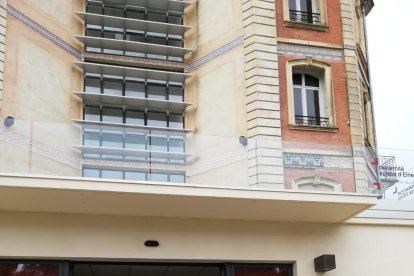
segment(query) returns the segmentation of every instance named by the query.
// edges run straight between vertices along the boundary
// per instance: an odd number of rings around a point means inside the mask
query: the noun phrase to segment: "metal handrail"
[[[295,123],[299,125],[319,126],[321,126],[325,127],[329,126],[329,118],[324,117],[320,117],[308,116],[295,115]]]
[[[320,17],[321,17],[320,13],[314,13],[305,11],[293,10],[289,10],[290,18],[291,21],[294,21],[303,23],[307,23],[311,24],[320,25],[321,23]]]

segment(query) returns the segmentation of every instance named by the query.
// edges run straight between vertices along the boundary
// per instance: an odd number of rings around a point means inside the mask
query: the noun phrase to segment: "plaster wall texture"
[[[185,40],[185,47],[192,49],[192,52],[186,57],[186,61],[189,63],[200,58],[243,35],[242,14],[241,0],[230,0],[226,1],[218,0],[210,0],[208,1],[195,1],[186,11],[184,19],[184,24],[193,27],[190,31],[186,33]]]
[[[2,106],[2,99],[4,87],[3,80],[4,82],[4,70],[5,48],[5,42],[7,23],[7,11],[6,13],[7,1],[5,0],[1,0],[0,3],[0,116],[1,118]]]
[[[190,161],[188,169],[189,182],[210,185],[218,180],[221,185],[232,186],[247,186],[247,149],[239,143],[239,136],[246,136],[246,98],[244,92],[244,51],[242,45],[237,47],[208,62],[191,72],[192,76],[186,83],[185,90],[185,99],[193,104],[186,112],[186,128],[193,129],[195,133],[188,137],[188,150],[194,153],[194,162]],[[186,11],[185,24],[193,27],[186,35],[185,46],[193,49],[192,53],[186,56],[186,61],[190,63],[231,42],[243,35],[242,14],[241,1],[235,0],[227,1],[214,0],[210,1],[199,1],[190,6]]]
[[[15,125],[6,131],[7,137],[1,141],[2,153],[9,153],[10,158],[2,158],[1,170],[5,172],[18,173],[62,175],[73,176],[80,176],[80,168],[68,165],[64,160],[58,161],[58,155],[64,159],[80,161],[78,154],[72,147],[80,141],[80,129],[75,127],[70,120],[81,117],[81,103],[71,94],[81,89],[83,80],[81,72],[74,67],[73,62],[76,58],[12,16],[8,15],[8,22],[9,35],[6,40],[7,51],[5,57],[4,90],[2,101],[1,117],[12,116],[16,119]],[[42,1],[8,1],[9,5],[15,8],[42,26],[51,31],[70,43],[74,42],[73,36],[82,26],[78,21],[74,20],[74,11],[83,6],[83,1],[57,1],[46,6]]]
[[[267,262],[272,263],[283,262],[294,263],[295,275],[320,275],[314,272],[313,259],[323,254],[336,254],[337,269],[328,273],[334,276],[361,275],[372,275],[385,276],[393,274],[404,276],[413,275],[414,269],[411,265],[411,249],[414,245],[411,227],[366,225],[285,223],[252,221],[233,221],[149,218],[137,217],[72,215],[35,213],[27,214],[22,213],[2,212],[0,216],[0,257],[5,258],[19,258],[118,261],[149,261],[234,262]],[[153,239],[160,241],[160,248],[146,248],[143,241]]]
[[[3,101],[3,116],[9,115],[22,120],[32,120],[56,122],[69,122],[72,118],[80,118],[81,106],[78,100],[72,96],[72,92],[80,89],[82,84],[82,73],[75,69],[73,63],[74,57],[13,17],[9,17],[8,27],[11,33],[6,40],[7,50],[5,64],[5,77]],[[71,25],[63,27],[55,20],[49,23],[48,15],[44,14],[40,4],[34,5],[29,12],[25,1],[10,1],[8,4],[16,6],[24,13],[30,15],[31,19],[64,38],[66,33],[67,37],[72,30]],[[74,9],[70,9],[61,14],[63,19],[66,13],[73,15]]]

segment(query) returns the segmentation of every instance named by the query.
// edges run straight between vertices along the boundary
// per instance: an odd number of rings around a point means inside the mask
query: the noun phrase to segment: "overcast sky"
[[[377,130],[378,142],[380,148],[414,149],[414,84],[410,84],[414,79],[414,0],[375,0],[375,6],[367,18],[368,39],[371,74]]]

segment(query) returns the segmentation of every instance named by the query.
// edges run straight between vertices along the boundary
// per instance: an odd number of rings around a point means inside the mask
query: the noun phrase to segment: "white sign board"
[[[400,181],[387,189],[385,192],[385,199],[400,200],[414,200],[414,182],[412,181]]]

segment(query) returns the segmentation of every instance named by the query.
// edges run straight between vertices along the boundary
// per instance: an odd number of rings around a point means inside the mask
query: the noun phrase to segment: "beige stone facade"
[[[363,16],[358,0],[316,0],[320,15],[312,22],[301,13],[290,14],[289,1],[266,0],[118,1],[55,0],[45,5],[43,0],[0,0],[0,118],[0,264],[42,260],[61,264],[66,270],[58,276],[66,276],[74,264],[87,262],[143,264],[232,265],[287,265],[295,276],[315,275],[314,258],[324,254],[335,254],[338,266],[330,275],[413,275],[414,271],[410,264],[412,241],[412,206],[379,204],[373,185],[376,181],[374,123],[370,109],[370,88]],[[318,75],[324,107],[320,111],[328,118],[297,122],[294,73]],[[157,241],[160,245],[154,249],[143,244],[147,241]],[[8,116],[16,119],[8,125],[3,119]],[[276,266],[273,275],[279,276]]]
[[[7,25],[7,14],[6,10],[7,2],[8,1],[4,0],[0,2],[0,20],[1,18],[0,26],[1,30],[0,31],[0,39],[1,37],[0,46],[1,50],[0,63],[0,115],[1,113],[2,101],[4,86],[3,87],[4,73],[4,66],[5,46],[5,41]]]

